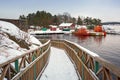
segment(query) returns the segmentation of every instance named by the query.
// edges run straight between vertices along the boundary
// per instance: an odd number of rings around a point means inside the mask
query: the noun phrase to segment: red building
[[[61,30],[66,28],[67,29],[75,29],[75,24],[71,23],[61,23],[59,26],[59,27]]]
[[[52,31],[56,31],[57,30],[57,26],[51,25],[50,26],[50,30]]]

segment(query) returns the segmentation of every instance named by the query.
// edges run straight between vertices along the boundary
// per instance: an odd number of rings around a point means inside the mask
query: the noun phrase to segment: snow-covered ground
[[[51,48],[50,60],[48,64],[48,65],[42,75],[40,79],[41,80],[79,80],[79,79],[73,64],[72,63],[69,58],[66,54],[64,50],[59,49],[52,47]]]
[[[63,33],[62,30],[60,30],[52,31],[48,29],[47,31],[38,30],[29,32],[31,34],[44,34],[49,33],[47,34],[56,33]]]
[[[33,31],[35,30],[28,31],[29,33],[34,35],[35,34],[61,34],[59,33],[65,34],[69,34],[73,32],[74,32],[74,30],[66,31],[59,30],[58,27],[56,31],[52,31],[49,29],[45,31],[39,30]]]
[[[37,48],[37,47],[42,45],[40,41],[34,37],[27,33],[20,30],[18,27],[11,23],[3,21],[0,21],[0,64],[2,64],[2,63],[7,61],[17,56],[22,54],[28,50],[26,47],[20,47],[25,44],[18,44],[19,42],[23,43],[24,42],[29,45],[27,47],[30,49]]]
[[[120,34],[120,25],[118,24],[114,25],[103,25],[103,27],[107,33],[118,34]]]

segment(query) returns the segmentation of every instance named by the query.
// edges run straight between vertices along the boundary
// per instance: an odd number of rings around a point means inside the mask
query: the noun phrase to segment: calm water
[[[77,43],[82,46],[96,53],[102,57],[103,58],[109,61],[113,64],[120,67],[120,35],[107,35],[106,37],[102,36],[88,36],[84,37],[86,36],[80,37],[72,35],[67,35],[69,34],[63,35],[65,34],[61,34],[57,35],[55,34],[53,35],[37,35],[36,37],[40,38],[44,39],[42,38],[51,39],[66,39],[74,42]]]

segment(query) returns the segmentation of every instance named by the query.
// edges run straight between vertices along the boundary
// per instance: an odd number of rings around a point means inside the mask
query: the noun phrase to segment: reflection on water
[[[57,35],[57,34],[53,35],[39,35],[35,36],[38,38],[44,39],[42,38],[49,39],[66,39],[74,42],[77,43],[82,46],[96,53],[102,57],[103,58],[109,61],[118,66],[120,66],[119,62],[120,64],[120,35],[115,35],[99,36],[81,36],[77,37],[79,36],[70,35],[66,34],[67,35],[61,34]]]

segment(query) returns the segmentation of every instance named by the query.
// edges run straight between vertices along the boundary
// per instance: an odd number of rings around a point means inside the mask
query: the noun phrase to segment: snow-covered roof
[[[30,26],[30,28],[35,28],[35,26]]]
[[[57,26],[53,25],[48,25],[53,28],[57,28]]]
[[[62,23],[58,26],[70,26],[74,23]]]

